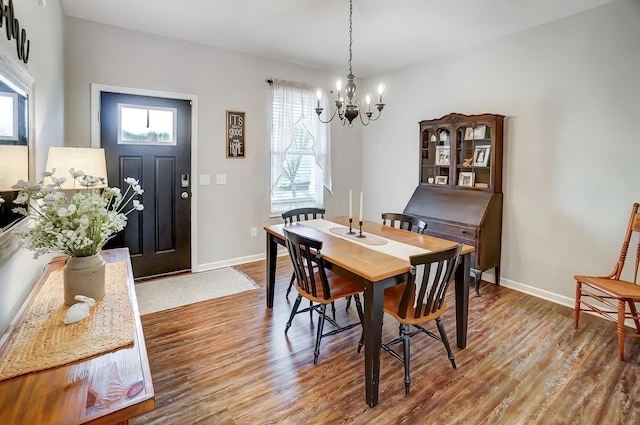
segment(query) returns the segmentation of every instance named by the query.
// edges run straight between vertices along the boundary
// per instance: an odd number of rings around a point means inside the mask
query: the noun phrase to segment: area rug
[[[259,287],[253,280],[243,273],[231,267],[227,267],[205,272],[191,273],[170,277],[162,278],[136,284],[135,288],[140,312],[143,315],[186,305],[215,298],[250,290],[259,289]]]

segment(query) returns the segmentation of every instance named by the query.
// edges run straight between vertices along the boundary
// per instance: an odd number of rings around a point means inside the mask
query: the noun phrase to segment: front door
[[[133,271],[136,278],[159,275],[191,269],[191,101],[119,93],[101,92],[100,105],[100,126],[101,144],[106,154],[108,180],[109,186],[123,189],[127,186],[123,179],[130,177],[137,179],[144,192],[140,198],[144,208],[141,212],[129,215],[127,227],[108,243],[107,248],[126,247],[130,250]]]

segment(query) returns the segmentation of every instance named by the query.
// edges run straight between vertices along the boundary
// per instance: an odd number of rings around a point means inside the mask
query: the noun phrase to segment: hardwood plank
[[[317,319],[311,322],[308,315],[297,315],[286,337],[284,327],[295,297],[291,294],[288,301],[284,296],[292,271],[288,257],[279,257],[274,309],[265,309],[265,291],[250,291],[144,316],[142,320],[156,396],[156,409],[133,420],[130,424],[216,423],[233,419],[236,424],[405,424],[424,423],[445,424],[599,424],[640,423],[640,387],[638,383],[640,356],[640,340],[626,340],[626,362],[618,362],[615,324],[583,313],[579,330],[573,329],[573,310],[505,288],[483,282],[482,297],[470,297],[469,344],[465,350],[452,347],[459,369],[452,370],[442,344],[423,335],[412,338],[411,397],[405,398],[402,365],[386,353],[381,353],[380,404],[370,409],[364,401],[363,355],[356,353],[360,332],[359,328],[323,340],[318,366],[313,365],[314,331]],[[237,266],[263,287],[266,280],[264,261]],[[448,312],[442,317],[451,340],[455,337],[455,314],[451,287]],[[389,340],[397,334],[397,323],[385,315],[382,339]],[[347,313],[342,302],[336,305],[338,320],[356,320],[355,307]]]

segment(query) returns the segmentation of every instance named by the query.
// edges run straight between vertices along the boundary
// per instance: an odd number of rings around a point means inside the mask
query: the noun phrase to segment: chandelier
[[[322,119],[321,115],[324,110],[320,105],[322,94],[321,90],[318,90],[317,95],[318,100],[316,110],[319,120],[323,123],[328,123],[333,120],[336,116],[341,120],[344,126],[348,121],[348,126],[352,128],[352,122],[356,117],[360,117],[360,120],[365,126],[379,118],[385,105],[382,101],[383,85],[379,85],[378,90],[379,99],[375,106],[378,112],[374,119],[371,109],[371,96],[367,95],[365,99],[366,103],[366,111],[361,113],[360,108],[364,106],[357,100],[353,100],[356,90],[355,77],[352,71],[352,45],[353,41],[352,34],[352,17],[353,11],[352,0],[350,0],[349,21],[349,61],[348,59],[349,70],[345,91],[347,98],[346,103],[341,94],[342,83],[339,79],[336,84],[337,92],[337,98],[335,102],[336,109],[332,113],[330,118],[326,122]],[[366,116],[366,121],[363,116]]]

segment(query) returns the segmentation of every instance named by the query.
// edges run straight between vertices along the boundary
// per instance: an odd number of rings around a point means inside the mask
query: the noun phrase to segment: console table
[[[127,288],[131,301],[135,328],[133,345],[120,349],[52,368],[15,377],[0,382],[0,417],[3,423],[18,424],[127,424],[129,419],[154,409],[154,392],[134,287],[133,276],[128,248],[102,251],[102,255],[107,263],[126,262],[127,274]],[[21,324],[21,318],[51,272],[64,267],[64,261],[53,260],[47,267],[22,307],[0,341],[0,352],[12,335]],[[134,383],[123,387],[122,382]]]

